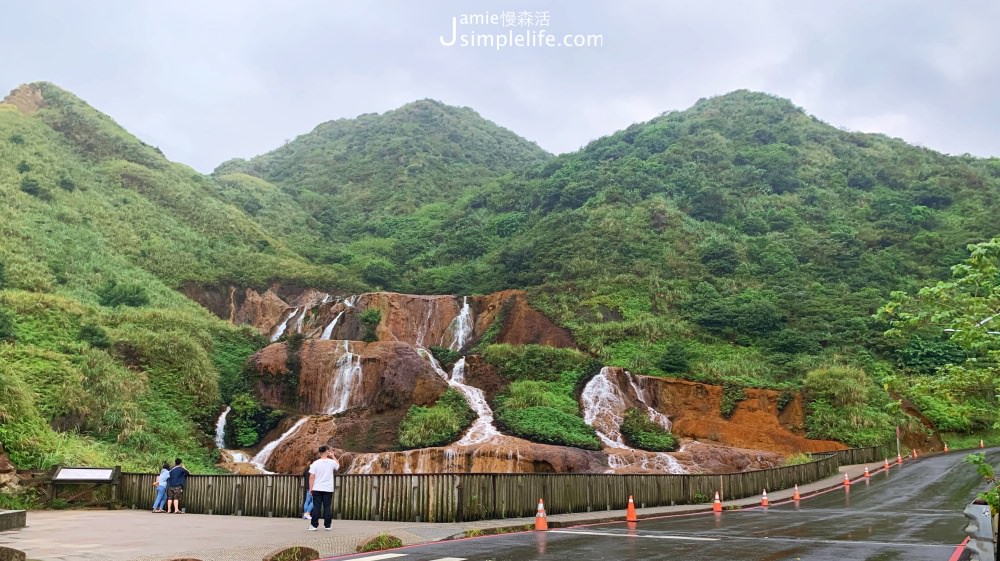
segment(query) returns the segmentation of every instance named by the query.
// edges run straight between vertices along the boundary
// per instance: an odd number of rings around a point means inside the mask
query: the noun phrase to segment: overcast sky
[[[0,25],[0,91],[43,79],[73,92],[173,159],[207,172],[226,159],[264,153],[328,120],[390,110],[423,97],[467,107],[555,153],[572,151],[594,139],[667,111],[689,108],[697,99],[745,88],[781,95],[827,122],[845,129],[880,132],[949,153],[1000,157],[1000,31],[1000,2],[985,0],[951,2],[870,0],[780,1],[625,0],[621,1],[338,1],[188,0],[77,2],[40,0],[3,4]],[[498,23],[456,25],[458,35],[518,34],[536,43],[550,35],[559,44],[567,34],[600,35],[601,46],[462,47],[460,37],[452,47],[453,18],[488,13],[500,16]]]

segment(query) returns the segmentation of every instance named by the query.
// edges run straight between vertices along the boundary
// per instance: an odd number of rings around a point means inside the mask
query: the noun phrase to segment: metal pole
[[[896,456],[897,458],[901,458],[904,456],[900,453],[899,448],[899,425],[896,425]]]

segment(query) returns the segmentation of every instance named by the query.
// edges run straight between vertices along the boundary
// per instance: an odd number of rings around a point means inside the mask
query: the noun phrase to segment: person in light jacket
[[[319,451],[319,458],[310,465],[309,472],[309,490],[312,495],[313,503],[311,522],[307,530],[316,531],[321,517],[324,521],[324,530],[332,530],[332,498],[335,487],[335,473],[340,467],[332,452],[325,446],[320,446]]]
[[[311,520],[312,516],[313,502],[312,494],[309,488],[309,466],[307,465],[303,473],[303,479],[305,491],[304,507],[303,510],[304,511],[303,518]]]
[[[164,463],[156,481],[157,492],[152,511],[154,513],[163,513],[165,512],[164,508],[166,505],[167,483],[169,478],[169,464]]]

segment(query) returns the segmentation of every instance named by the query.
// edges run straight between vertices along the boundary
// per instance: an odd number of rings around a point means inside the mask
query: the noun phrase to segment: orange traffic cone
[[[913,458],[918,458],[919,456],[918,451],[917,449],[913,449]]]
[[[762,495],[761,506],[766,507],[769,505],[768,499],[767,496],[766,489],[764,489]]]
[[[981,438],[979,446],[980,448],[984,448],[984,442]]]
[[[540,497],[537,509],[535,523],[535,531],[544,531],[548,530],[546,514],[544,508],[543,501]]]
[[[713,511],[716,512],[722,512],[722,505],[720,499],[719,493],[717,492],[716,491],[713,506]]]
[[[885,458],[884,465],[884,469],[888,470],[890,466],[889,462],[888,462],[887,458]]]
[[[630,494],[628,501],[627,512],[626,517],[626,521],[631,522],[637,522],[637,517],[634,504],[633,498]]]
[[[944,443],[944,447],[943,449],[944,453],[948,453],[949,451],[949,449],[947,443]]]
[[[850,486],[851,484],[850,480],[846,472],[844,474],[844,486]]]
[[[797,484],[795,484],[794,487],[793,495],[792,499],[795,501],[799,501],[801,499],[799,491]]]
[[[903,460],[901,454],[897,454],[897,464],[902,464],[903,462]]]
[[[866,465],[864,472],[864,476],[865,478],[869,478],[870,476],[869,468]]]

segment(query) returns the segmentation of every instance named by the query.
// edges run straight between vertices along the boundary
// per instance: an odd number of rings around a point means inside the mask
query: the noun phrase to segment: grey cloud
[[[412,100],[428,97],[467,107],[556,153],[576,149],[591,140],[668,110],[687,108],[699,98],[742,88],[759,89],[786,97],[831,124],[889,134],[950,153],[999,154],[1000,112],[988,97],[1000,87],[999,40],[990,23],[1000,21],[1000,7],[986,1],[957,3],[836,1],[664,2],[637,0],[623,2],[407,1],[360,2],[305,0],[289,3],[229,0],[188,2],[25,3],[6,7],[0,26],[0,50],[19,53],[0,66],[0,85],[12,88],[23,81],[50,80],[77,94],[177,160],[207,172],[226,158],[258,155],[327,120],[389,110]],[[604,47],[587,49],[545,48],[474,49],[442,46],[438,37],[450,33],[451,18],[466,13],[511,11],[549,11],[551,33],[603,34]],[[474,26],[477,32],[503,31],[489,26]]]

